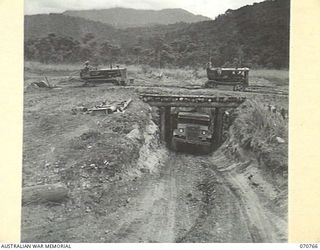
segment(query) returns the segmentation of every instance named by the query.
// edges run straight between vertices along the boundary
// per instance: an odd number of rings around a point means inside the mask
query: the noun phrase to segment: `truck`
[[[195,112],[178,112],[176,116],[175,123],[172,135],[172,147],[175,151],[179,151],[185,149],[196,146],[200,150],[205,153],[209,153],[212,147],[213,133],[213,124],[211,115],[205,113]]]
[[[208,80],[205,82],[204,87],[207,88],[217,88],[218,85],[226,85],[231,86],[233,87],[233,91],[244,91],[249,85],[249,68],[213,68],[209,66],[207,66],[207,76]]]
[[[91,69],[87,68],[81,69],[80,74],[80,78],[86,82],[84,83],[102,83],[109,82],[113,83],[117,85],[126,86],[127,84],[127,69],[125,68],[115,67],[117,68],[94,69]]]

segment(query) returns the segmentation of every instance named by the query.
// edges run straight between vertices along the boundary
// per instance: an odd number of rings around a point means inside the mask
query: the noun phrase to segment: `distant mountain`
[[[108,37],[113,38],[117,33],[117,29],[109,25],[84,19],[83,18],[67,16],[62,14],[39,14],[37,15],[26,15],[24,19],[25,36],[25,40],[47,36],[49,33],[53,33],[59,36],[71,37],[78,40],[88,33],[93,33],[97,37]]]
[[[143,10],[124,8],[109,8],[111,9],[92,10],[66,11],[62,14],[70,16],[81,17],[89,20],[96,21],[108,24],[118,28],[138,27],[158,25],[164,25],[176,23],[180,22],[191,23],[208,20],[210,20],[210,18],[200,15],[195,15],[185,10],[181,9],[174,9],[152,10]]]
[[[88,59],[92,61],[108,62],[111,58],[119,63],[133,64],[137,63],[158,66],[174,65],[179,66],[202,66],[210,59],[215,66],[239,66],[277,68],[288,68],[289,61],[290,0],[266,0],[266,1],[245,6],[236,10],[229,10],[219,16],[214,20],[191,23],[180,22],[175,24],[136,27],[119,29],[101,22],[91,21],[84,18],[70,16],[63,14],[57,14],[25,16],[25,56],[27,60],[38,60],[46,62],[74,62]],[[126,16],[123,20],[129,20]]]

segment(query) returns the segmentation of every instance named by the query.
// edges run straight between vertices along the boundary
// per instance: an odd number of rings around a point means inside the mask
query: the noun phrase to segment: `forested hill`
[[[62,14],[71,16],[80,17],[93,21],[97,21],[111,25],[118,28],[139,27],[147,26],[160,25],[165,25],[180,22],[190,23],[208,20],[210,18],[199,15],[195,15],[185,10],[181,9],[174,9],[152,10],[142,10],[126,8],[109,8],[111,9],[90,10],[66,11]]]
[[[39,14],[37,15],[26,15],[24,19],[25,36],[25,40],[36,38],[44,37],[51,33],[53,33],[59,36],[68,37],[72,37],[73,39],[80,40],[86,34],[90,33],[95,34],[99,37],[105,37],[109,38],[114,36],[118,30],[111,26],[97,22],[86,20],[82,18],[66,16],[62,14]]]
[[[211,53],[213,64],[220,65],[228,62],[232,63],[240,60],[242,64],[250,65],[254,64],[280,68],[281,67],[288,67],[289,59],[290,7],[290,0],[270,0],[263,2],[248,6],[235,10],[229,10],[223,15],[221,15],[213,21],[191,24],[186,27],[176,31],[167,33],[165,40],[169,42],[178,41],[183,36],[185,41],[189,41],[189,52],[185,53],[185,57],[191,58],[195,56],[199,58]]]
[[[289,63],[289,34],[290,12],[290,0],[269,0],[244,7],[236,10],[229,10],[224,14],[218,16],[215,20],[199,22],[190,24],[184,23],[146,27],[119,29],[97,22],[89,21],[85,19],[61,15],[39,15],[26,17],[25,34],[26,60],[39,60],[44,62],[77,61],[87,59],[100,62],[116,61],[120,63],[140,63],[163,67],[172,65],[181,66],[197,66],[204,65],[210,58],[215,66],[240,66],[278,68],[287,68]]]

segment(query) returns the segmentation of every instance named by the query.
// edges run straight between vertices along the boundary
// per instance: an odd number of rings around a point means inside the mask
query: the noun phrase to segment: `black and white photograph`
[[[75,243],[288,243],[288,157],[290,0],[92,0],[24,0],[24,57],[21,242]]]

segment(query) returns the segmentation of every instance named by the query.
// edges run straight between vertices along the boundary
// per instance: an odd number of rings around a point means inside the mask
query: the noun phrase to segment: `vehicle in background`
[[[114,68],[100,69],[91,69],[86,67],[80,71],[80,78],[86,82],[87,83],[104,83],[109,82],[113,83],[117,85],[126,86],[128,82],[127,75],[127,69],[118,67]]]
[[[213,68],[209,66],[207,66],[207,76],[208,80],[206,81],[205,86],[207,88],[217,88],[217,86],[222,85],[226,85],[233,86],[233,90],[236,91],[244,91],[249,85],[249,68]]]
[[[212,147],[213,133],[213,126],[212,119],[210,115],[204,113],[194,112],[179,112],[176,116],[176,122],[174,130],[173,128],[172,141],[172,148],[177,151],[183,150],[183,148],[194,146],[200,147],[202,152],[209,153]]]

